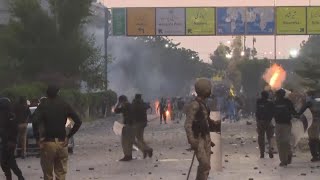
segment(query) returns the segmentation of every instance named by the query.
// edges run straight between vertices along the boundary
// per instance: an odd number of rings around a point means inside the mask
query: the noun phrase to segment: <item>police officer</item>
[[[135,120],[134,123],[134,128],[135,132],[136,140],[134,143],[143,153],[144,158],[148,157],[146,156],[152,157],[153,155],[153,149],[151,148],[145,143],[144,138],[144,130],[147,125],[147,110],[151,107],[143,101],[142,96],[141,94],[136,94],[135,98],[132,103],[133,115]]]
[[[273,150],[272,143],[271,141],[274,134],[274,127],[271,122],[271,121],[273,117],[273,102],[268,100],[270,94],[266,91],[262,91],[261,94],[261,98],[258,99],[256,103],[256,111],[255,116],[256,114],[257,127],[258,137],[258,141],[260,152],[260,158],[264,158],[265,146],[265,136],[266,134],[269,146],[269,157],[273,159]]]
[[[292,159],[292,154],[290,142],[291,128],[292,126],[291,121],[294,114],[295,117],[298,113],[295,110],[293,104],[289,99],[285,98],[285,94],[286,94],[285,90],[281,89],[275,93],[276,99],[274,103],[274,116],[276,123],[275,131],[276,133],[276,140],[279,153],[279,157],[281,162],[279,166],[286,166],[291,163]]]
[[[166,113],[167,107],[168,109],[167,103],[164,98],[161,98],[161,100],[157,108],[158,111],[159,109],[160,115],[160,124],[162,124],[162,119],[164,119],[165,123],[166,124],[167,124],[166,120],[167,118]]]
[[[13,113],[11,105],[11,101],[7,98],[0,98],[0,155],[1,167],[6,177],[6,180],[12,180],[12,177],[11,170],[15,173],[18,178],[18,180],[24,180],[24,178],[21,171],[18,166],[16,162],[14,154],[16,146],[17,133],[18,129],[18,124]]]
[[[82,123],[79,117],[71,107],[69,104],[68,104],[58,96],[59,90],[57,86],[53,85],[49,85],[47,91],[47,99],[40,103],[37,109],[37,113],[34,115],[33,119],[39,126],[43,128],[42,133],[41,131],[40,152],[41,165],[43,172],[44,176],[44,180],[53,180],[53,172],[55,172],[56,179],[62,180],[66,179],[68,159],[68,142],[71,137],[78,131]],[[67,135],[65,127],[68,116],[74,121],[74,126]],[[40,137],[35,137],[39,141]]]
[[[132,106],[129,102],[126,96],[122,95],[118,97],[118,102],[114,110],[116,114],[120,114],[120,112],[123,116],[123,122],[124,126],[122,130],[121,141],[122,146],[123,150],[124,156],[120,161],[131,161],[132,159],[132,147],[135,139],[134,126],[134,121],[132,111]]]
[[[185,128],[187,136],[188,141],[194,151],[196,156],[199,163],[197,173],[196,180],[207,180],[209,175],[210,169],[211,144],[209,124],[209,112],[207,107],[205,101],[211,94],[211,90],[212,86],[210,80],[203,78],[199,78],[195,84],[195,88],[197,96],[188,106],[186,110],[186,115]]]
[[[320,161],[320,138],[319,140],[320,130],[320,91],[311,91],[307,94],[309,94],[309,98],[310,98],[306,103],[301,109],[299,112],[299,115],[302,115],[305,111],[305,110],[309,108],[312,114],[313,120],[311,125],[308,130],[309,142],[309,146],[312,157],[311,161],[313,162]]]

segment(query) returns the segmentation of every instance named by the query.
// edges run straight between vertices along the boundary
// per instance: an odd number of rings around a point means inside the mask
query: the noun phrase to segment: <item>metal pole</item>
[[[277,40],[276,31],[274,34],[274,62],[277,58]],[[274,0],[274,4],[275,10],[276,12],[276,0]]]
[[[107,46],[108,48],[107,42],[108,44],[109,30],[109,14],[108,9],[106,6],[104,9],[105,17],[105,21],[104,38],[104,48],[105,54],[104,52],[105,58],[105,89],[108,90],[108,50]]]

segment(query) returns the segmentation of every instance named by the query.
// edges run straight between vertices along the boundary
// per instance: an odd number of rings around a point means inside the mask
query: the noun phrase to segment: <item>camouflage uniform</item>
[[[197,173],[196,180],[207,180],[208,178],[211,167],[210,168],[211,145],[211,141],[209,132],[200,135],[196,138],[193,128],[194,122],[201,121],[197,117],[198,114],[201,114],[205,121],[205,125],[209,128],[209,121],[208,123],[209,116],[209,112],[206,106],[203,98],[209,97],[211,90],[211,82],[205,79],[201,79],[197,81],[195,86],[198,97],[193,101],[189,105],[186,111],[186,117],[185,128],[187,136],[188,141],[194,151],[196,156],[199,163]]]
[[[305,104],[302,108],[299,113],[300,115],[303,114],[306,109],[309,108],[312,114],[313,120],[311,125],[308,130],[309,142],[309,146],[312,157],[311,161],[320,161],[320,141],[319,137],[320,133],[320,98],[313,98]]]

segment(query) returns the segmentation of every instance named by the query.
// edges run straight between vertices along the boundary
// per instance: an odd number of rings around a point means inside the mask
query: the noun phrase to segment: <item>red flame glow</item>
[[[266,71],[263,77],[263,78],[270,86],[272,90],[277,90],[281,88],[284,81],[285,81],[286,77],[286,72],[280,65],[276,64],[274,64],[268,69]]]

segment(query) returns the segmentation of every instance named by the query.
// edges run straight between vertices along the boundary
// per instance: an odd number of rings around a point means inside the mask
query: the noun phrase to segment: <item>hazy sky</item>
[[[110,8],[113,7],[181,7],[204,6],[272,6],[274,5],[274,0],[99,0]],[[201,57],[205,60],[208,60],[209,54],[214,51],[220,41],[225,43],[232,39],[232,36],[225,37],[221,36],[207,37],[198,37],[172,37],[173,41],[181,42],[184,47],[192,49],[199,52]],[[277,36],[277,48],[278,58],[283,58],[288,57],[290,49],[298,49],[301,41],[307,38],[307,36]],[[256,47],[259,53],[257,54],[261,57],[268,57],[270,58],[274,57],[274,36],[259,36],[255,38],[257,38]],[[315,6],[320,4],[320,0],[276,0],[276,6],[306,6],[310,3]],[[252,37],[248,36],[246,46],[248,47],[252,47]]]

